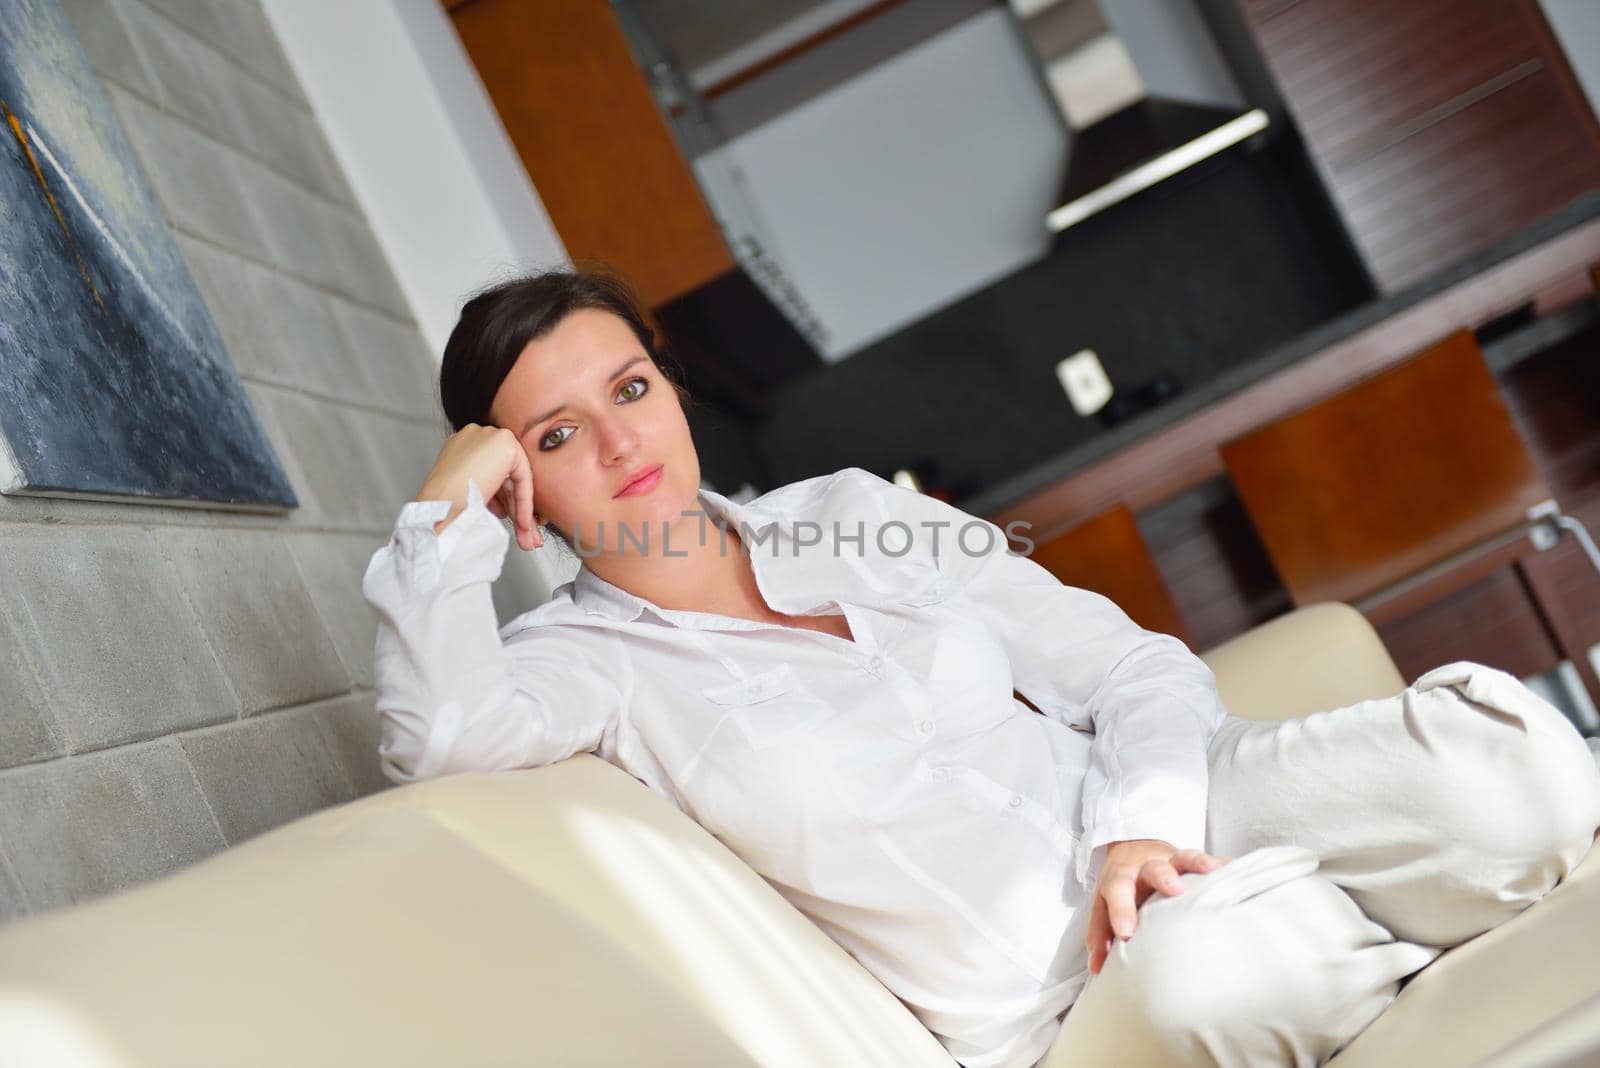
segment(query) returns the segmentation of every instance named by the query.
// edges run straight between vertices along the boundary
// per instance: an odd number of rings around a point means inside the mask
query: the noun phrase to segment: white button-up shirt
[[[654,605],[582,569],[546,603],[498,628],[488,589],[500,572],[510,535],[471,486],[468,508],[439,536],[431,528],[450,508],[442,500],[406,504],[390,542],[373,556],[362,588],[380,616],[376,663],[383,768],[397,782],[459,771],[535,767],[592,751],[660,792],[729,847],[898,996],[967,1068],[1031,1064],[1046,1051],[1064,1014],[1089,978],[1084,947],[1092,890],[1107,842],[1159,838],[1181,848],[1204,848],[1208,741],[1225,716],[1210,671],[1177,639],[1139,629],[1107,598],[1062,584],[1036,563],[1010,551],[1001,530],[948,505],[854,468],[781,487],[742,507],[707,489],[699,497],[710,518],[742,532],[760,592],[772,608],[791,615],[844,614],[854,638]]]

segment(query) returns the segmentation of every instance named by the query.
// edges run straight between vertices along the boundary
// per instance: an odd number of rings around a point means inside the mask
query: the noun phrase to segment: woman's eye
[[[618,391],[618,402],[629,402],[637,400],[648,392],[650,387],[648,381],[642,377],[635,377],[624,384]],[[538,447],[543,452],[557,447],[570,437],[574,430],[570,425],[551,429],[540,441]]]

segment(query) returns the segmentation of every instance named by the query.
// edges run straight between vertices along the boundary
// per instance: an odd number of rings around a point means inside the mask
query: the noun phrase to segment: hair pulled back
[[[439,379],[441,404],[453,431],[471,424],[489,425],[492,401],[527,344],[550,333],[570,314],[584,308],[609,312],[623,320],[684,402],[689,401],[674,368],[667,366],[639,301],[626,281],[606,269],[571,270],[553,269],[511,279],[483,289],[466,302],[444,349]]]

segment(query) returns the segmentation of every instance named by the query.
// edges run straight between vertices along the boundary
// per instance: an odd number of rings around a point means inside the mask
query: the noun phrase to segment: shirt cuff
[[[1205,850],[1205,824],[1204,801],[1197,812],[1183,808],[1175,808],[1169,813],[1140,818],[1125,822],[1119,819],[1099,826],[1080,840],[1076,850],[1075,877],[1081,886],[1092,889],[1104,860],[1105,847],[1114,842],[1141,839],[1153,839],[1166,842],[1179,850],[1192,849]]]
[[[435,534],[433,526],[448,515],[451,505],[448,501],[413,501],[403,506],[390,543],[381,553],[392,554],[400,581],[409,589],[422,594],[434,590],[442,581],[454,586],[476,581],[493,581],[499,576],[510,537],[502,522],[489,512],[477,484],[469,479],[466,508],[442,532]],[[463,558],[445,570],[452,554]]]
[[[447,561],[467,530],[486,521],[498,526],[500,522],[486,507],[485,500],[475,481],[469,478],[467,486],[467,501],[464,509],[444,530],[436,535],[437,560],[441,564]],[[402,509],[396,522],[396,530],[416,531],[421,530],[431,532],[433,527],[449,515],[451,502],[443,500],[421,500],[407,503]]]

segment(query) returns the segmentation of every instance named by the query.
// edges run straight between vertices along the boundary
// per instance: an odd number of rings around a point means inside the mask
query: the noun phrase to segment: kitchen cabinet
[[[1600,184],[1600,128],[1535,0],[1239,0],[1241,11],[1373,278],[1384,292],[1395,292],[1513,233]]]

